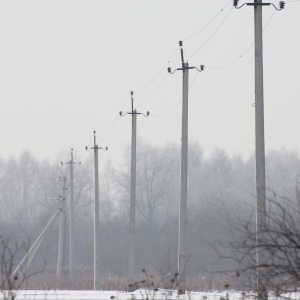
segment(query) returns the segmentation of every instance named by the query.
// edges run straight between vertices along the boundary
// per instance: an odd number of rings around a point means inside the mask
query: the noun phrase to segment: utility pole
[[[62,197],[57,198],[60,202],[60,218],[59,237],[58,248],[57,267],[57,282],[59,283],[61,278],[62,268],[62,261],[65,242],[65,210],[66,190],[68,189],[66,186],[66,177],[60,177],[56,180],[58,181],[62,181],[63,182],[62,191]]]
[[[266,261],[266,255],[261,246],[264,245],[266,226],[266,191],[265,168],[265,150],[264,127],[264,98],[263,75],[263,47],[262,24],[262,6],[268,6],[272,5],[275,9],[279,10],[283,9],[285,5],[284,1],[279,1],[279,8],[275,7],[273,3],[263,3],[262,0],[256,0],[252,3],[245,3],[238,7],[239,0],[233,0],[234,7],[238,9],[245,5],[254,7],[255,55],[255,139],[256,161],[256,195],[257,199],[256,222],[256,259],[257,281],[258,300],[266,300],[268,297],[268,293],[266,285],[265,271],[263,267]]]
[[[175,69],[172,73],[171,68],[168,68],[168,72],[172,74],[177,70],[182,70],[183,74],[183,84],[182,107],[182,126],[181,149],[181,185],[180,200],[179,223],[178,252],[178,272],[179,276],[178,283],[178,294],[184,294],[186,289],[186,273],[187,259],[186,246],[187,224],[187,181],[188,159],[188,109],[189,69],[196,69],[200,72],[204,70],[204,65],[201,65],[199,70],[195,67],[189,67],[188,62],[184,62],[184,58],[182,45],[183,45],[182,41],[179,42],[181,53],[181,57],[182,67]]]
[[[74,164],[79,164],[80,166],[81,162],[74,162],[73,157],[73,148],[71,148],[70,156],[70,160],[67,162],[65,164],[69,164],[70,182],[70,208],[69,212],[70,224],[70,229],[69,252],[69,273],[71,281],[73,280],[73,268],[74,248],[74,187],[73,170]],[[62,165],[65,163],[61,162]]]
[[[133,286],[135,277],[135,217],[136,195],[136,142],[137,120],[137,115],[143,114],[146,118],[150,114],[149,110],[146,115],[142,113],[137,112],[133,105],[133,91],[131,91],[131,112],[128,112],[123,115],[122,111],[120,111],[120,116],[122,117],[129,113],[132,117],[132,132],[131,155],[131,175],[130,198],[130,213],[129,236],[129,260],[128,281],[128,285],[131,291]]]
[[[94,290],[99,290],[100,288],[100,268],[99,270],[100,264],[99,265],[100,259],[100,254],[99,250],[100,246],[99,239],[99,229],[100,225],[99,218],[99,186],[98,165],[98,150],[102,149],[103,150],[108,150],[108,148],[107,147],[103,148],[98,146],[96,142],[96,131],[94,131],[94,147],[90,148],[94,150],[94,157],[95,179],[95,192],[94,213]],[[90,149],[86,146],[85,150],[89,150]]]

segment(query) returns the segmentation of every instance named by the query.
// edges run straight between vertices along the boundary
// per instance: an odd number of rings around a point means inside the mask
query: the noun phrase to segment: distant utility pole
[[[96,131],[94,131],[94,146],[95,147],[89,148],[94,150],[94,154],[95,176],[95,194],[94,215],[94,290],[99,290],[100,288],[100,270],[99,268],[100,266],[99,261],[100,263],[99,240],[99,229],[100,225],[99,218],[99,186],[98,165],[98,150],[108,150],[108,148],[107,147],[103,148],[98,146],[96,142]],[[89,151],[89,149],[86,145],[85,149]]]
[[[65,242],[65,210],[66,190],[68,189],[66,186],[66,177],[60,177],[56,180],[58,181],[62,181],[63,182],[62,191],[62,196],[57,199],[61,201],[60,210],[60,218],[59,237],[58,248],[57,267],[57,279],[58,283],[60,282],[62,270],[62,261]]]
[[[263,48],[262,25],[262,6],[268,6],[272,5],[275,9],[279,10],[283,9],[285,5],[284,1],[279,1],[279,9],[271,3],[264,3],[260,0],[254,0],[254,3],[245,3],[238,7],[239,0],[233,0],[234,7],[238,9],[245,5],[254,7],[255,37],[255,123],[256,157],[256,193],[257,201],[256,224],[256,242],[257,250],[256,254],[257,274],[257,280],[258,300],[266,300],[268,297],[268,292],[265,285],[266,281],[263,266],[266,261],[266,253],[259,247],[264,244],[266,223],[266,191],[265,168],[265,152],[264,129],[264,99],[263,76]]]
[[[73,168],[74,164],[79,164],[80,166],[81,162],[74,162],[73,157],[73,148],[71,148],[70,157],[70,161],[66,162],[65,164],[69,164],[70,170],[69,169],[70,177],[70,212],[69,210],[70,218],[70,232],[69,249],[70,247],[69,254],[69,272],[70,278],[72,281],[73,277],[73,267],[74,247],[74,185],[73,172]],[[61,162],[62,165],[65,163]]]
[[[175,69],[172,73],[171,68],[168,68],[168,72],[172,74],[177,70],[183,70],[183,86],[182,109],[182,118],[181,159],[181,189],[180,198],[179,227],[178,250],[178,272],[179,274],[178,291],[179,294],[184,294],[186,289],[186,267],[187,263],[186,246],[187,222],[187,180],[188,158],[188,91],[189,69],[196,69],[200,72],[204,70],[204,65],[201,65],[199,69],[195,67],[189,67],[188,62],[184,62],[184,58],[182,45],[183,45],[182,41],[179,42],[181,54],[182,67]]]
[[[137,115],[143,114],[146,118],[150,114],[149,110],[146,115],[142,113],[137,112],[133,107],[133,91],[131,91],[131,111],[124,114],[120,110],[120,116],[122,117],[128,114],[132,115],[132,133],[131,156],[131,176],[130,199],[130,214],[129,237],[129,260],[128,281],[128,285],[131,290],[134,283],[135,275],[135,217],[136,195],[136,142],[137,120]]]

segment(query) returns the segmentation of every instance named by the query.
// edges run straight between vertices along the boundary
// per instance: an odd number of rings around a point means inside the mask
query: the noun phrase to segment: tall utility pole
[[[66,177],[61,177],[57,180],[63,182],[62,191],[62,197],[59,197],[59,201],[61,201],[60,210],[60,218],[59,237],[58,248],[57,267],[57,277],[58,283],[60,282],[62,270],[62,261],[65,242],[65,210],[66,190],[67,190],[66,183]]]
[[[245,5],[254,7],[255,60],[255,140],[256,162],[256,195],[257,199],[256,222],[256,258],[257,282],[258,300],[266,300],[268,297],[268,293],[266,285],[265,271],[263,267],[266,261],[266,254],[261,247],[264,243],[265,239],[266,221],[266,191],[265,168],[265,150],[264,127],[264,98],[263,75],[263,46],[262,23],[262,6],[268,6],[272,5],[275,9],[280,10],[284,8],[285,3],[281,0],[279,4],[280,5],[279,9],[271,3],[263,3],[262,0],[256,0],[252,3],[245,3],[239,7],[238,6],[238,0],[233,1],[235,8],[239,8]]]
[[[70,277],[72,280],[73,274],[73,264],[74,236],[74,188],[73,169],[74,162],[73,159],[73,148],[71,149],[69,165],[70,165],[70,239],[69,241],[70,245],[69,269],[70,267],[69,271]]]
[[[74,185],[73,172],[74,164],[82,164],[79,162],[74,162],[73,157],[73,148],[71,148],[70,156],[70,160],[65,164],[69,164],[70,182],[70,208],[69,212],[70,226],[70,233],[69,246],[69,272],[70,278],[72,281],[73,277],[73,268],[74,248]],[[65,163],[61,162],[62,166]]]
[[[128,285],[130,289],[133,287],[135,276],[135,217],[136,195],[136,142],[137,120],[137,115],[142,114],[147,117],[149,116],[150,112],[148,111],[146,115],[142,113],[137,112],[133,105],[133,91],[131,91],[131,111],[124,114],[120,111],[120,116],[122,117],[128,114],[132,115],[132,133],[131,156],[131,175],[130,198],[130,213],[129,236],[129,258],[128,281]]]
[[[202,64],[198,70],[196,67],[189,67],[188,62],[184,62],[184,58],[182,45],[182,41],[179,42],[181,53],[181,57],[182,67],[175,69],[172,73],[171,68],[168,68],[168,72],[171,74],[178,70],[182,70],[183,74],[183,84],[182,107],[182,126],[181,149],[181,185],[180,200],[179,223],[178,252],[178,272],[179,276],[178,287],[178,294],[184,294],[186,289],[186,273],[187,259],[186,246],[187,224],[187,181],[188,159],[188,91],[189,69],[196,69],[200,72],[204,70],[204,66]]]
[[[99,229],[100,225],[99,218],[99,186],[98,165],[98,150],[102,149],[107,151],[108,147],[103,148],[98,146],[96,142],[96,131],[94,131],[94,147],[90,148],[94,150],[94,157],[95,179],[95,192],[94,213],[94,290],[99,290],[100,288],[100,268],[99,270],[100,264],[99,239]],[[85,150],[89,150],[87,146]]]

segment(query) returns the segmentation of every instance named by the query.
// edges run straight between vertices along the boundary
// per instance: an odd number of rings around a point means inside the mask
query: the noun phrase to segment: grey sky
[[[130,111],[130,90],[134,91],[135,107],[141,112],[151,111],[150,118],[138,117],[138,135],[154,144],[161,145],[170,141],[180,144],[181,126],[181,91],[182,75],[179,71],[171,75],[167,74],[167,67],[176,67],[180,62],[179,40],[183,40],[184,54],[190,65],[206,65],[205,71],[199,74],[194,69],[190,73],[189,137],[200,142],[207,156],[216,147],[225,149],[230,155],[241,154],[246,157],[254,152],[254,51],[253,47],[246,51],[253,43],[253,8],[247,7],[237,10],[232,8],[232,0],[196,1],[165,0],[161,1],[91,1],[87,0],[15,1],[0,1],[0,96],[1,102],[0,119],[1,157],[18,154],[28,148],[39,158],[53,159],[59,151],[68,151],[73,146],[82,156],[86,145],[92,146],[92,131],[96,129],[99,146],[107,146],[111,149],[107,154],[109,158],[119,157],[130,143],[131,127],[131,116],[120,118],[119,111]],[[286,1],[286,8],[278,13],[271,7],[264,7],[264,24],[268,24],[264,32],[265,120],[266,150],[284,148],[300,152],[300,141],[298,132],[300,127],[300,86],[299,82],[300,54],[300,1]],[[205,26],[203,30],[193,35]]]

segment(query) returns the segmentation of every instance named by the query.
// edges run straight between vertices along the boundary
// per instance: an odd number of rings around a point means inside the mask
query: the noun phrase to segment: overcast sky
[[[150,111],[150,117],[138,116],[138,135],[154,145],[163,145],[168,142],[174,142],[180,145],[181,123],[182,72],[178,71],[171,75],[167,73],[167,67],[176,68],[180,62],[179,40],[183,41],[184,56],[191,66],[205,65],[205,72],[190,71],[189,111],[189,138],[199,142],[207,156],[216,148],[221,148],[231,155],[240,154],[246,158],[254,152],[254,56],[253,7],[245,6],[240,10],[233,9],[231,0],[195,1],[170,0],[156,1],[139,0],[135,1],[123,0],[96,1],[84,0],[18,1],[0,1],[0,138],[1,142],[0,157],[18,156],[26,148],[40,159],[54,159],[58,153],[74,148],[81,157],[85,154],[84,146],[93,144],[93,130],[97,131],[98,146],[109,146],[107,157],[113,159],[121,156],[125,147],[130,147],[131,131],[131,116],[119,117],[119,111],[131,111],[130,91],[134,91],[134,105],[140,113]],[[300,56],[300,0],[286,1],[286,8],[279,12],[270,7],[263,7],[264,38],[265,122],[266,151],[284,149],[300,152]]]

